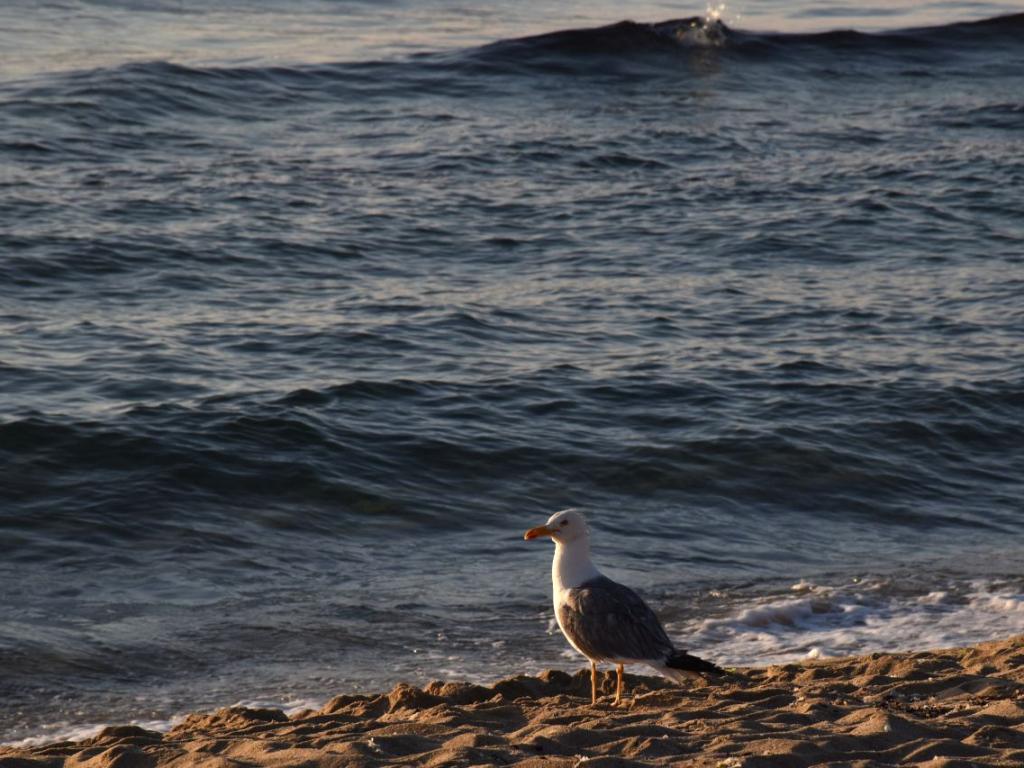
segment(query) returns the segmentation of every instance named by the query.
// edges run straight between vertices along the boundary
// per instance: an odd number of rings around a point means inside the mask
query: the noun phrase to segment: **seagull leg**
[[[624,664],[618,664],[616,668],[617,674],[617,682],[615,698],[613,702],[613,706],[617,706],[621,703],[624,684]]]
[[[591,671],[592,693],[592,705],[595,705],[597,701],[597,668],[595,662],[591,660]]]

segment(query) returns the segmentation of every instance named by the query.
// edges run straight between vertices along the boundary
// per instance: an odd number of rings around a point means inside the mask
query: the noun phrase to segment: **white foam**
[[[67,741],[81,741],[97,735],[105,728],[109,727],[114,724],[108,723],[73,724],[67,723],[54,723],[39,727],[41,732],[36,735],[18,740],[7,742],[0,742],[1,746],[28,747]],[[149,730],[161,732],[166,732],[184,719],[180,716],[165,720],[131,720],[127,724]]]
[[[702,24],[696,24],[676,29],[675,34],[676,41],[682,45],[700,48],[715,48],[723,46],[725,42],[725,36],[720,21],[707,21]]]
[[[39,733],[19,740],[0,742],[1,746],[29,747],[68,741],[76,742],[94,737],[105,728],[115,725],[130,725],[157,732],[165,733],[183,721],[186,716],[182,714],[167,719],[151,720],[131,720],[127,722],[75,724],[61,722],[40,726]],[[305,710],[318,710],[324,706],[326,699],[289,698],[283,701],[267,699],[249,699],[237,701],[229,706],[256,709],[281,709],[288,717]]]
[[[978,580],[951,585],[947,588],[913,591],[886,579],[829,586],[801,582],[793,585],[789,594],[779,594],[733,604],[720,616],[673,626],[672,633],[687,638],[687,646],[696,652],[704,650],[721,663],[740,666],[796,661],[805,658],[823,658],[881,652],[960,646],[1024,633],[1024,596],[1016,585]]]

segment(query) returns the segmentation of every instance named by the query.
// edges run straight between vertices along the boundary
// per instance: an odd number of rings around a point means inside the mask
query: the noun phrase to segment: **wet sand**
[[[522,766],[691,766],[698,768],[841,766],[865,768],[912,765],[942,768],[977,766],[1024,766],[1024,636],[960,649],[871,656],[734,670],[718,681],[679,688],[660,678],[629,676],[629,706],[611,707],[612,673],[603,680],[606,697],[594,707],[589,702],[589,673],[547,672],[538,677],[513,677],[489,687],[439,681],[420,689],[402,685],[383,695],[339,695],[318,711],[304,711],[289,717],[277,710],[226,709],[210,714],[195,714],[163,735],[132,726],[112,727],[85,741],[26,748],[0,748],[0,768],[39,768],[46,766],[105,768],[280,766],[328,767],[517,765]]]

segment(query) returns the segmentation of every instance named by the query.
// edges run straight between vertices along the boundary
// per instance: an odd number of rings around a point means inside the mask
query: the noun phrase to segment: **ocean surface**
[[[8,0],[0,5],[0,742],[35,743],[129,721],[164,727],[183,713],[249,701],[294,708],[346,693],[449,678],[479,681],[580,665],[552,624],[548,541],[523,542],[521,533],[568,505],[588,511],[598,565],[648,598],[681,646],[726,665],[969,643],[1024,632],[1024,10],[1016,3],[737,0],[725,6],[476,0]]]

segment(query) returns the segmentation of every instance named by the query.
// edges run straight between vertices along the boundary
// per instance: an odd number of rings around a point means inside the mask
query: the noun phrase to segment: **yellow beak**
[[[545,525],[540,525],[542,526],[535,527],[529,530],[524,533],[524,539],[529,540],[545,536],[552,536],[553,531]]]

